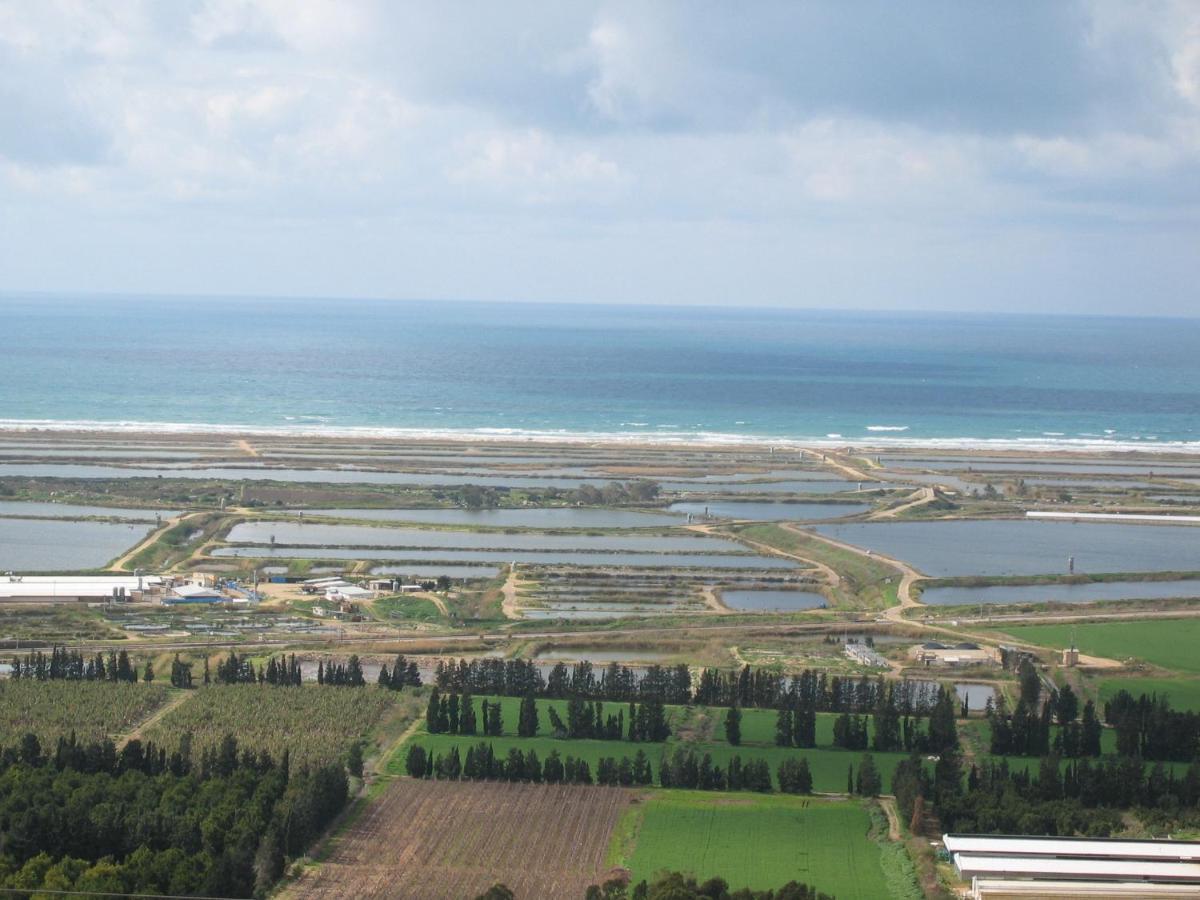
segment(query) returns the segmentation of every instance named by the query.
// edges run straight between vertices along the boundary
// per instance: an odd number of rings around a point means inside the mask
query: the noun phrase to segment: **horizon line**
[[[1127,313],[1107,312],[1095,313],[982,309],[971,310],[933,307],[897,307],[857,306],[845,307],[749,303],[642,302],[615,300],[545,300],[522,298],[411,297],[379,295],[276,294],[192,292],[114,291],[78,291],[55,289],[0,288],[0,298],[20,298],[60,300],[160,300],[175,301],[198,300],[288,302],[348,302],[352,303],[409,304],[518,305],[524,306],[621,308],[657,310],[692,309],[733,311],[738,310],[774,312],[853,313],[914,315],[954,315],[966,317],[989,316],[1019,318],[1046,318],[1171,320],[1200,321],[1200,314]]]

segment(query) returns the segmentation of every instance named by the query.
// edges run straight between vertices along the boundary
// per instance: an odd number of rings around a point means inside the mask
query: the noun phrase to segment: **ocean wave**
[[[903,432],[908,430],[909,426],[905,425],[901,426],[881,425],[867,425],[866,430],[870,432]]]
[[[78,432],[152,436],[186,434],[232,436],[343,438],[422,441],[465,441],[640,444],[774,447],[797,450],[810,447],[844,447],[849,441],[864,449],[878,448],[882,450],[914,449],[1003,450],[1105,452],[1133,450],[1143,453],[1200,453],[1200,441],[1162,441],[1031,437],[1015,438],[987,438],[968,436],[941,438],[925,438],[873,436],[868,439],[847,439],[839,434],[778,436],[711,431],[697,432],[647,432],[555,429],[489,428],[466,429],[299,424],[289,425],[263,425],[84,420],[32,420],[0,419],[0,432]]]

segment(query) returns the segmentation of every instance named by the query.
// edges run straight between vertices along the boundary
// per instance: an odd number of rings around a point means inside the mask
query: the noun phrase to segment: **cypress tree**
[[[729,708],[726,715],[724,725],[726,738],[729,743],[734,746],[739,746],[741,741],[741,729],[740,725],[742,717],[741,709],[735,705]]]
[[[440,719],[439,715],[441,708],[440,696],[437,688],[435,686],[432,690],[428,701],[426,713],[426,723],[427,731],[431,734],[439,734],[441,730],[439,726]]]

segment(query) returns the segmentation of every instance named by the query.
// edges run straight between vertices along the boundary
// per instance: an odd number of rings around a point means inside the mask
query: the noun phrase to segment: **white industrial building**
[[[1200,898],[1200,841],[1136,840],[958,835],[944,835],[943,842],[961,878],[970,882],[972,900],[1005,900],[1036,897],[1049,898]]]
[[[126,599],[139,600],[149,596],[161,594],[165,583],[162,577],[149,575],[41,576],[8,575],[0,575],[0,602],[100,602],[113,600],[115,596],[122,596]]]

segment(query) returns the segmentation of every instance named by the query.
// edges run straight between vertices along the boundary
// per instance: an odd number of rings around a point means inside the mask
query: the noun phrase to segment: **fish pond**
[[[1177,598],[1200,598],[1200,579],[1164,581],[1117,581],[1068,584],[1004,585],[977,587],[953,586],[928,588],[921,595],[922,602],[933,605],[1015,604],[1022,603],[1082,603],[1129,600]]]
[[[1102,573],[1200,570],[1200,527],[1026,520],[970,520],[919,522],[877,522],[816,525],[815,532],[908,562],[927,575],[934,577],[1025,575],[1067,573],[1069,558],[1074,557],[1076,573]]]
[[[69,571],[101,567],[134,545],[148,534],[152,526],[137,524],[41,519],[0,519],[0,571]]]

